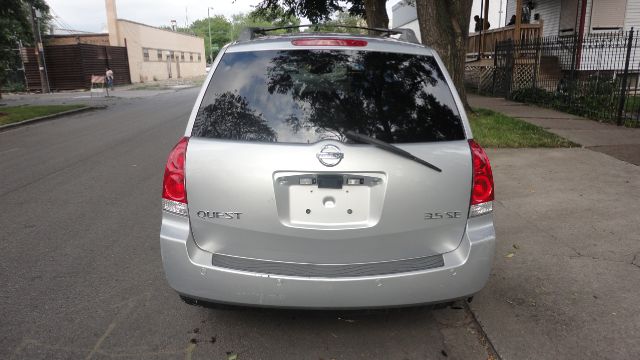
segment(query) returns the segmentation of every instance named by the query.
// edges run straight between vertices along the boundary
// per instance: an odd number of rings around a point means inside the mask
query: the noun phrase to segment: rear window
[[[391,143],[424,142],[458,140],[465,139],[462,123],[447,82],[433,57],[396,53],[364,51],[318,50],[275,50],[265,51],[226,53],[215,70],[195,119],[191,136],[223,139],[268,142],[311,143],[326,139],[346,141],[342,133],[351,130]]]

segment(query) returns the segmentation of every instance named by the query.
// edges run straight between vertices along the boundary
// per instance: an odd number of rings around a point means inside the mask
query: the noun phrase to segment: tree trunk
[[[387,14],[386,7],[386,0],[364,0],[365,14],[368,27],[375,28],[388,28],[389,19]]]
[[[416,6],[422,43],[433,48],[439,54],[452,78],[455,86],[466,108],[468,107],[464,85],[464,75],[466,52],[470,18],[473,0],[416,0]]]

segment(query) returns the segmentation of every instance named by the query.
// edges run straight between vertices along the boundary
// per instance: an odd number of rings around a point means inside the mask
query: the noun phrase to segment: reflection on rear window
[[[192,136],[249,141],[311,143],[325,139],[346,141],[342,133],[351,130],[392,143],[440,141],[464,139],[463,127],[448,84],[433,57],[368,51],[310,50],[274,50],[266,51],[228,53],[223,56],[213,76],[200,107],[193,127]]]

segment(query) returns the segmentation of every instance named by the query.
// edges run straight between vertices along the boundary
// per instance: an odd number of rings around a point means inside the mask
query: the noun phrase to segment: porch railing
[[[469,58],[480,55],[481,58],[487,58],[492,57],[495,52],[495,44],[510,39],[516,41],[517,37],[515,33],[515,26],[511,25],[505,27],[487,30],[482,33],[484,39],[481,41],[482,35],[478,32],[469,34],[467,46],[467,57]],[[542,23],[530,24],[521,24],[519,37],[520,41],[529,41],[529,40],[541,37],[543,33],[543,24]]]

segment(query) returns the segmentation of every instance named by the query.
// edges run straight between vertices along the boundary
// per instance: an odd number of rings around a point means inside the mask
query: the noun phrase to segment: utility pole
[[[18,49],[20,60],[21,66],[21,70],[23,74],[25,87],[29,91],[28,84],[25,65],[24,65],[26,57],[26,51],[23,46],[21,39],[18,39]]]
[[[212,7],[208,7],[207,9],[208,21],[209,42],[209,47],[210,51],[209,56],[209,62],[210,64],[213,63],[212,52],[212,47],[211,28],[211,20],[209,10],[213,8]]]
[[[42,42],[38,19],[35,7],[31,6],[31,16],[32,28],[34,36],[35,44],[35,52],[37,59],[38,66],[42,91],[44,93],[50,93],[50,89],[44,53],[44,47]]]

